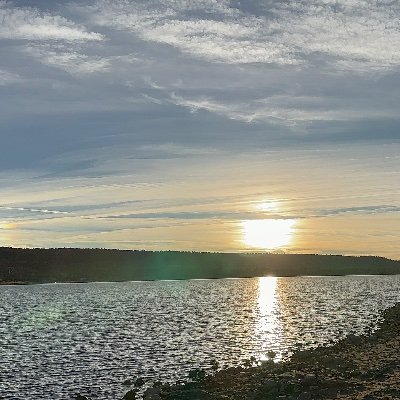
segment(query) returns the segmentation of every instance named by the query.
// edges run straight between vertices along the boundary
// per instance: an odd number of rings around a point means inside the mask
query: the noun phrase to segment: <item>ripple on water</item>
[[[121,384],[125,379],[142,376],[149,380],[175,381],[186,377],[189,370],[199,367],[210,368],[214,359],[221,365],[237,365],[244,359],[254,356],[261,358],[270,350],[275,350],[278,360],[298,348],[308,348],[338,340],[349,333],[362,333],[366,328],[376,326],[380,311],[400,300],[400,276],[381,277],[269,278],[177,281],[9,286],[0,287],[0,398],[5,399],[68,399],[75,392],[86,393],[97,399],[119,398],[127,389]]]

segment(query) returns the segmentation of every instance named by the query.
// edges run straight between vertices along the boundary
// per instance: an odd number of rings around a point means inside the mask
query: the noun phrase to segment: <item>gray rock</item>
[[[278,394],[279,390],[279,383],[278,383],[273,380],[266,380],[263,384],[262,388],[262,392],[271,396],[271,395],[275,395]]]
[[[301,393],[297,398],[297,400],[312,400],[311,394],[307,392],[303,392],[305,393]]]
[[[124,400],[136,400],[136,394],[137,394],[136,390],[132,389],[133,390],[130,390],[126,393],[125,394],[123,398],[121,399]]]
[[[149,388],[144,392],[143,399],[146,400],[156,400],[161,399],[160,394],[161,392],[161,388],[159,387],[151,387],[153,388]]]
[[[140,387],[144,385],[145,384],[145,380],[142,378],[140,377],[136,379],[134,383],[135,388],[136,387]]]

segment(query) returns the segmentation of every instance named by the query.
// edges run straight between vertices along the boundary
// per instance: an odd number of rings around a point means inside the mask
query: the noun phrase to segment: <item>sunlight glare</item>
[[[277,211],[279,208],[278,202],[276,201],[267,201],[267,200],[258,204],[257,207],[259,210],[264,211],[270,212],[271,211]]]
[[[291,242],[293,233],[293,228],[296,222],[294,219],[260,219],[258,220],[246,220],[242,221],[243,239],[244,243],[248,246],[260,249],[276,249],[287,245]]]

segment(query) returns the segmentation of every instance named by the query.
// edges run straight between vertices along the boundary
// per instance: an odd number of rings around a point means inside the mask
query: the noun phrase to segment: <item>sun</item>
[[[260,249],[269,250],[277,249],[288,245],[292,241],[293,231],[296,221],[293,219],[260,219],[256,220],[245,220],[241,222],[243,235],[243,241],[247,246]]]

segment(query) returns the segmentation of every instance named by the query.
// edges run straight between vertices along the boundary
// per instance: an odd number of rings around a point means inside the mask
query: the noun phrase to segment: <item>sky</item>
[[[294,253],[376,255],[399,259],[400,203],[400,3],[390,0],[158,0],[94,0],[90,1],[0,0],[0,246],[29,247],[96,247],[134,249],[206,251],[268,251]]]

